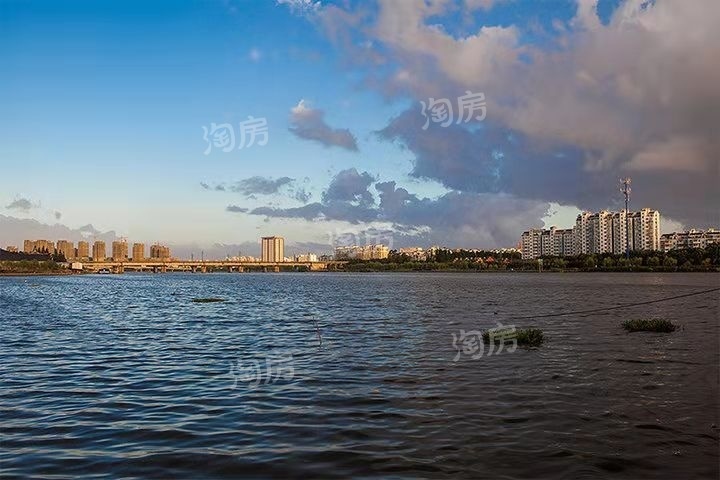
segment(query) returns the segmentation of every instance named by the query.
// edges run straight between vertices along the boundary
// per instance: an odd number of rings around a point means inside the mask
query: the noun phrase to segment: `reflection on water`
[[[718,286],[720,276],[709,274],[266,274],[148,275],[0,278],[0,472],[20,476],[138,476],[204,478],[225,476],[339,478],[366,476],[406,478],[718,478],[718,296],[713,294],[598,314],[522,320],[516,327],[539,326],[549,340],[540,349],[523,349],[454,362],[453,333],[515,324],[514,317],[593,308],[671,296]],[[624,319],[661,316],[684,326],[674,334],[626,333],[618,326]],[[227,302],[197,304],[191,298],[220,297]]]

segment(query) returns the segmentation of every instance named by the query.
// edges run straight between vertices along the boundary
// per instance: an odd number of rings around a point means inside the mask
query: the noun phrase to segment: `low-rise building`
[[[568,256],[573,255],[574,247],[573,229],[558,229],[553,226],[549,229],[531,229],[523,233],[521,237],[521,254],[523,259],[535,259],[544,256]]]
[[[680,250],[692,248],[706,248],[708,245],[720,243],[720,230],[712,228],[705,230],[691,229],[687,231],[670,233],[661,235],[660,240],[660,249],[663,251]]]
[[[317,262],[318,258],[316,254],[308,253],[304,254],[302,254],[295,257],[295,261],[300,262]]]
[[[389,255],[389,248],[384,245],[369,245],[365,246],[344,246],[335,248],[335,259],[339,260],[348,259],[375,260],[380,259],[387,259]]]
[[[409,247],[407,248],[401,248],[398,250],[398,254],[405,255],[413,260],[418,261],[426,261],[428,257],[428,252],[423,249],[424,248],[418,247]]]

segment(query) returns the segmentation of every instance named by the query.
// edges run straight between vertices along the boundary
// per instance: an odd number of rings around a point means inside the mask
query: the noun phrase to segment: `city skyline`
[[[258,247],[257,237],[278,234],[304,246],[324,244],[334,233],[390,231],[398,247],[442,245],[493,248],[510,246],[527,226],[570,225],[580,211],[617,210],[622,201],[615,188],[617,178],[632,175],[636,184],[634,208],[648,206],[663,211],[663,233],[718,225],[718,151],[711,127],[717,122],[719,70],[714,63],[719,43],[712,19],[718,2],[598,2],[559,0],[551,10],[531,2],[370,2],[178,2],[147,5],[132,1],[114,5],[95,2],[15,2],[5,5],[0,25],[3,57],[10,75],[0,79],[0,101],[9,114],[0,119],[0,158],[4,158],[0,187],[0,242],[15,245],[25,238],[128,237],[147,244],[159,241],[178,251],[234,250]],[[431,101],[446,101],[457,121],[439,123],[432,119]],[[229,125],[234,135],[232,148],[223,148],[216,126]],[[651,54],[656,69],[648,70],[633,59]],[[555,91],[562,90],[570,101],[560,102]],[[34,236],[33,229],[56,233]],[[674,38],[671,49],[663,39]]]

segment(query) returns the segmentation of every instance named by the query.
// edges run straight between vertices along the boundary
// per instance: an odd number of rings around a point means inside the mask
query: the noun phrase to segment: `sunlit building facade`
[[[261,237],[261,262],[284,262],[284,237],[270,236],[272,237]]]

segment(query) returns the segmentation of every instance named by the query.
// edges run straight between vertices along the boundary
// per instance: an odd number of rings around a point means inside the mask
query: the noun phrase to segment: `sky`
[[[676,1],[510,0],[324,0],[84,1],[2,0],[0,8],[0,244],[16,244],[29,235],[63,236],[71,239],[124,237],[130,241],[170,243],[185,253],[204,248],[231,253],[257,245],[260,236],[281,235],[302,250],[344,242],[480,248],[514,247],[524,229],[552,225],[571,227],[579,210],[620,209],[619,178],[632,177],[631,207],[660,209],[663,231],[719,226],[720,80],[720,2],[713,0]]]

